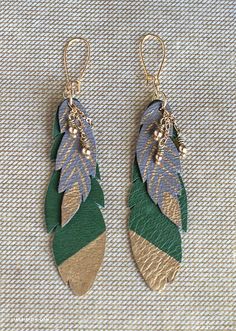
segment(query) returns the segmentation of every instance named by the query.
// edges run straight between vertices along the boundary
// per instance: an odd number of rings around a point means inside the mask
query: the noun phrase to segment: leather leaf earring
[[[147,35],[141,39],[140,54],[147,81],[153,84],[155,94],[154,101],[150,103],[144,112],[141,121],[141,125],[136,150],[136,156],[133,169],[133,182],[129,200],[129,205],[131,209],[129,224],[129,233],[133,255],[137,265],[142,275],[146,282],[152,290],[161,290],[169,282],[173,281],[179,269],[182,256],[180,229],[187,232],[187,200],[185,188],[181,176],[180,158],[184,157],[186,153],[186,148],[183,142],[182,136],[174,117],[167,102],[166,96],[160,89],[159,77],[165,58],[165,47],[161,38],[154,35]],[[159,68],[157,74],[153,75],[148,72],[144,59],[144,44],[148,39],[153,39],[158,41],[162,47],[163,57]]]
[[[64,60],[66,77],[65,100],[59,105],[54,124],[53,133],[54,143],[51,152],[51,158],[55,163],[55,168],[49,184],[45,202],[45,217],[47,230],[54,233],[52,247],[55,260],[59,272],[64,282],[68,284],[75,295],[84,295],[93,284],[98,271],[102,263],[105,249],[105,224],[99,207],[104,205],[104,196],[99,182],[100,176],[97,162],[96,145],[92,128],[93,124],[83,106],[77,98],[80,91],[80,84],[90,57],[90,44],[85,38],[74,38],[67,43],[64,50]],[[67,61],[68,48],[77,41],[85,43],[87,52],[86,63],[78,80],[74,81],[69,77]]]

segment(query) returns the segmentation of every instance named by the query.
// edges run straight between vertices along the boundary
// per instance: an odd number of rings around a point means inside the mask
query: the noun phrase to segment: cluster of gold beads
[[[164,130],[162,126],[161,126],[157,128],[156,128],[153,133],[154,137],[154,140],[159,143],[158,144],[157,153],[155,155],[155,162],[158,164],[160,164],[162,160],[164,151],[164,140],[163,140],[165,133],[164,135]]]
[[[70,126],[69,127],[69,131],[72,137],[75,138],[77,137],[78,130],[76,126],[72,125]]]
[[[85,159],[90,159],[91,157],[91,151],[88,144],[87,140],[81,140],[82,150],[82,154],[87,158]]]
[[[170,129],[172,125],[176,132],[176,144],[181,158],[183,158],[186,156],[187,152],[182,136],[179,129],[176,124],[173,115],[168,112],[164,109],[160,110],[162,111],[163,115],[160,121],[157,125],[153,133],[154,140],[157,142],[157,150],[155,154],[155,161],[159,166],[161,162],[162,161],[165,148],[166,142],[170,134]]]
[[[69,129],[68,127],[69,132],[73,138],[76,138],[79,131],[78,126],[76,122],[77,122],[77,115],[75,111],[73,110],[71,110],[68,117],[68,125]]]
[[[171,122],[173,121],[172,117],[173,116],[164,109],[162,109],[163,115],[161,119],[153,133],[154,137],[154,140],[158,143],[157,146],[157,151],[155,155],[155,161],[158,165],[162,162],[165,147],[167,138],[168,138],[170,129]]]
[[[71,108],[68,118],[68,123],[69,129],[68,127],[69,132],[74,139],[79,135],[81,147],[82,154],[88,159],[90,159],[91,155],[91,151],[90,149],[88,140],[84,130],[84,125],[81,118],[81,117],[85,117],[80,115],[81,111],[74,105],[73,105],[69,108]],[[87,122],[91,125],[91,120],[86,118],[85,118]]]

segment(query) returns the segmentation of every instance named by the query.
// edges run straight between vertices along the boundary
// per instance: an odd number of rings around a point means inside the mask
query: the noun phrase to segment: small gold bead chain
[[[147,83],[147,84],[152,83],[154,95],[154,100],[162,100],[162,107],[160,110],[162,113],[162,117],[158,124],[156,122],[156,127],[153,134],[154,139],[157,143],[157,149],[154,156],[156,164],[160,164],[162,160],[167,140],[170,135],[170,130],[171,124],[176,132],[176,137],[174,142],[179,152],[181,157],[185,157],[187,150],[184,144],[183,139],[177,126],[173,115],[167,111],[167,98],[164,92],[160,88],[160,77],[161,71],[165,61],[166,56],[166,52],[165,45],[162,39],[157,35],[148,34],[150,35],[143,36],[140,41],[140,57]],[[148,69],[145,62],[144,55],[144,46],[146,42],[151,39],[155,39],[160,44],[162,51],[162,58],[160,64],[156,73],[151,73]]]
[[[154,131],[154,140],[158,143],[157,146],[157,151],[155,155],[155,160],[157,164],[160,164],[163,156],[166,143],[167,140],[169,136],[170,128],[171,124],[173,124],[174,120],[174,119],[173,115],[168,112],[165,108],[159,109],[162,113],[162,117],[160,121],[157,125],[157,127]]]
[[[82,153],[88,158],[90,157],[91,153],[89,144],[87,136],[84,130],[83,118],[90,126],[93,126],[93,122],[92,122],[91,118],[87,117],[73,102],[71,106],[69,102],[70,112],[68,118],[69,131],[73,138],[76,138],[78,133],[79,133],[80,141],[82,149]]]
[[[157,143],[157,150],[155,154],[155,163],[160,164],[162,160],[167,140],[170,135],[170,131],[171,125],[172,125],[176,132],[176,143],[181,157],[185,156],[187,152],[187,150],[184,144],[182,137],[180,133],[180,129],[178,128],[176,123],[175,118],[172,114],[167,111],[165,107],[163,107],[159,110],[162,112],[162,116],[161,120],[157,123],[157,126],[153,133],[154,139]]]

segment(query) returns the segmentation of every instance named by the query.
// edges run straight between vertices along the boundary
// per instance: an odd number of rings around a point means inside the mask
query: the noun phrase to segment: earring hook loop
[[[70,105],[71,103],[72,105],[72,100],[74,96],[78,96],[80,92],[81,82],[85,74],[85,72],[87,68],[90,61],[90,45],[89,41],[85,38],[81,37],[77,37],[69,40],[66,44],[64,48],[64,67],[66,79],[66,85],[64,95],[65,97],[69,98]],[[76,80],[72,80],[69,73],[68,64],[68,51],[71,46],[77,42],[81,42],[85,44],[86,51],[85,62],[83,67],[78,78]]]
[[[147,83],[152,82],[156,98],[160,96],[163,100],[163,104],[164,103],[163,107],[166,107],[167,103],[167,98],[165,94],[165,93],[160,90],[160,75],[164,65],[164,63],[166,59],[166,50],[165,45],[162,39],[157,35],[152,34],[148,34],[148,35],[143,36],[140,41],[140,57],[144,72]],[[146,42],[151,39],[154,39],[159,42],[160,45],[162,50],[162,58],[160,64],[156,73],[155,74],[151,74],[147,68],[144,57],[144,46]]]

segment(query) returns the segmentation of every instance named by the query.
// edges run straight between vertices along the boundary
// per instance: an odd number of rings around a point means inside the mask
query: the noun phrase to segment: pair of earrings
[[[66,85],[64,94],[65,100],[59,105],[54,123],[53,132],[54,141],[51,152],[51,159],[55,161],[55,168],[49,184],[45,202],[45,214],[47,231],[54,233],[52,247],[55,261],[63,281],[69,285],[75,295],[83,295],[90,289],[94,282],[104,256],[106,237],[106,227],[100,208],[104,206],[104,197],[102,189],[99,183],[100,177],[96,154],[96,145],[92,129],[93,122],[78,99],[80,88],[80,83],[90,58],[90,44],[85,38],[74,38],[67,43],[64,50],[64,61],[66,77]],[[167,97],[160,89],[159,77],[165,58],[165,46],[160,37],[153,35],[147,35],[141,39],[140,51],[141,59],[147,82],[153,84],[154,92],[154,99],[145,110],[141,120],[141,127],[136,149],[136,155],[133,167],[133,181],[129,199],[129,206],[131,210],[128,226],[132,252],[137,265],[144,279],[151,289],[160,290],[169,282],[173,281],[180,267],[181,257],[181,245],[180,226],[185,232],[187,228],[187,200],[186,193],[180,173],[180,158],[186,155],[186,148],[183,142],[182,136],[167,102]],[[80,78],[76,81],[71,80],[68,72],[67,57],[68,49],[73,43],[80,41],[84,42],[87,50],[86,63]],[[160,43],[163,55],[161,63],[155,75],[149,73],[144,60],[144,45],[152,37]]]

